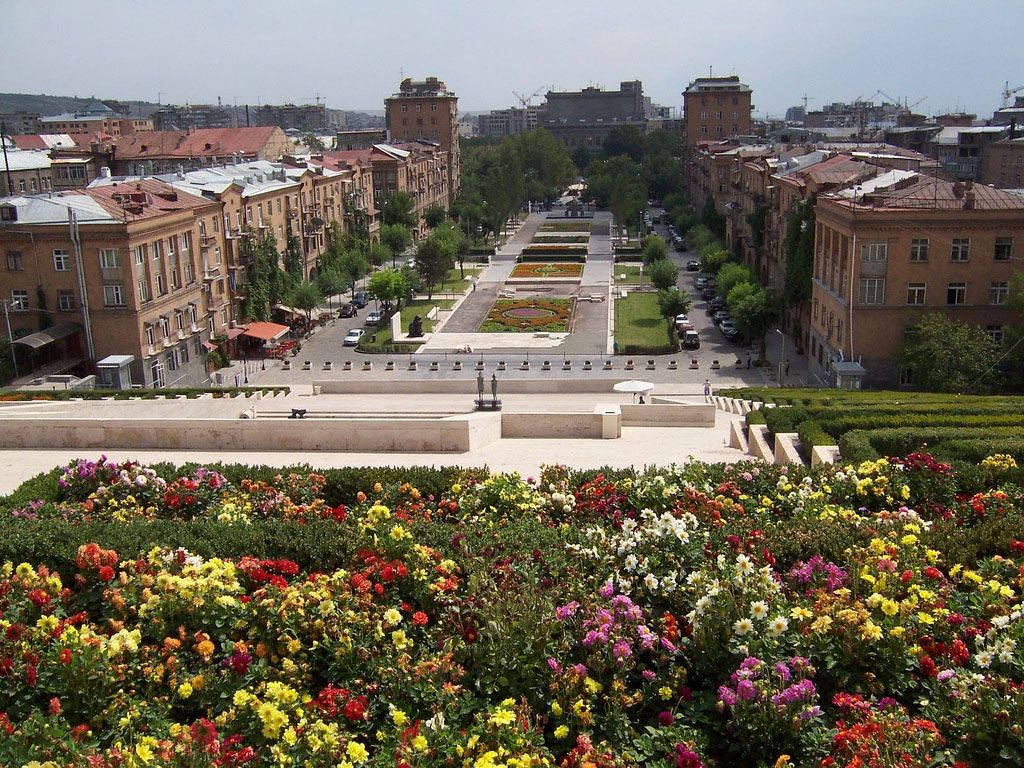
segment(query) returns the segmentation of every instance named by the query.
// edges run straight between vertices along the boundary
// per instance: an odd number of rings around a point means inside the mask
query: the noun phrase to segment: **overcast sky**
[[[753,89],[756,114],[780,115],[806,93],[812,110],[827,102],[874,96],[880,90],[911,103],[927,97],[916,109],[934,114],[960,107],[986,117],[1000,104],[1005,80],[1024,86],[1024,0],[657,0],[633,2],[533,0],[439,2],[395,0],[0,0],[0,91],[188,102],[262,103],[311,102],[318,93],[332,108],[379,109],[403,76],[437,75],[459,95],[461,111],[513,106],[515,90],[526,95],[552,87],[571,91],[590,84],[616,89],[620,80],[640,79],[654,101],[679,108],[683,88],[698,74],[739,74]]]

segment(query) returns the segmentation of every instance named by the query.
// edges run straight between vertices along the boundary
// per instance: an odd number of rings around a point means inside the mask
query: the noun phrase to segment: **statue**
[[[482,373],[478,373],[477,381],[478,399],[478,405],[483,404],[484,388],[484,381]]]
[[[412,319],[409,326],[408,336],[411,338],[423,337],[422,320],[421,316],[417,314]]]
[[[498,402],[497,399],[497,383],[496,374],[492,374],[491,384],[490,385],[492,396],[492,407],[496,407]]]

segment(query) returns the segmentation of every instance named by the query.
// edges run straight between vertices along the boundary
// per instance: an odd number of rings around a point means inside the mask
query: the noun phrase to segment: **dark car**
[[[348,318],[356,316],[359,308],[353,303],[348,303],[339,309],[339,317],[344,318]]]
[[[694,330],[688,330],[683,335],[681,345],[683,349],[695,350],[700,348],[700,341],[698,332]]]
[[[710,303],[710,308],[714,310],[724,310],[726,305],[725,297],[719,296],[715,296]]]
[[[355,292],[352,303],[359,309],[361,309],[367,306],[369,302],[369,295],[364,291]]]
[[[701,290],[701,298],[706,301],[710,301],[715,297],[716,293],[716,289],[712,287],[706,287]]]
[[[694,272],[699,271],[701,265],[699,260],[691,260],[686,263],[686,267],[687,271]]]
[[[730,316],[727,310],[722,309],[715,311],[711,318],[716,325],[720,325],[723,321],[730,320]]]

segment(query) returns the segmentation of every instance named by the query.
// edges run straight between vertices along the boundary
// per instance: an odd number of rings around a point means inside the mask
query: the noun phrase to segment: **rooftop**
[[[1024,211],[1024,198],[986,185],[946,181],[925,175],[906,171],[892,170],[853,188],[843,190],[828,197],[844,205],[859,208],[898,210],[965,210],[988,211],[1009,210]]]
[[[685,91],[690,93],[724,91],[749,92],[751,91],[750,87],[740,81],[737,75],[722,77],[705,77],[697,78],[690,83]]]
[[[12,171],[21,171],[43,169],[48,168],[52,165],[48,154],[44,151],[40,151],[16,150],[12,151],[8,150],[4,155],[4,171],[8,168]]]
[[[255,127],[198,129],[189,133],[181,131],[147,131],[123,136],[118,140],[117,153],[120,158],[141,159],[161,157],[225,157],[235,153],[246,154],[257,154],[280,129],[275,126],[259,126]]]

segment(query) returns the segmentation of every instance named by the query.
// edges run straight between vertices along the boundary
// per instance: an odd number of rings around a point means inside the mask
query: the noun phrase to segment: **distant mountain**
[[[94,97],[76,97],[35,94],[0,93],[0,112],[14,112],[23,111],[46,116],[82,110],[89,103],[98,100]],[[97,99],[116,111],[133,116],[148,116],[161,105],[144,101],[140,102],[101,98]]]

